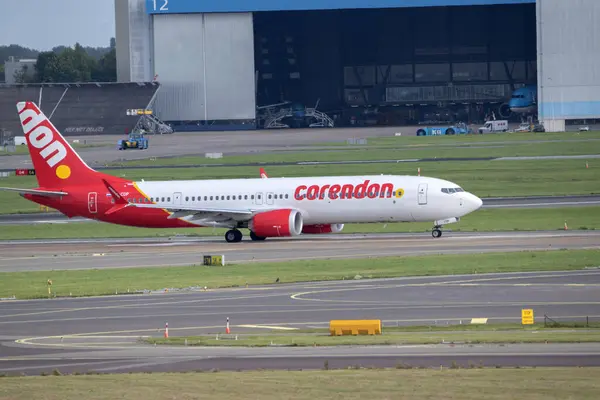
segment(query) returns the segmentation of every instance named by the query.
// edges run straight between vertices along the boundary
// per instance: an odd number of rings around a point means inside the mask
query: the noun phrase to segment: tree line
[[[44,83],[54,82],[58,83],[69,82],[116,82],[116,60],[115,39],[111,38],[109,47],[85,47],[77,43],[72,47],[58,46],[49,51],[40,52],[35,50],[16,45],[0,46],[0,74],[4,68],[4,62],[9,60],[11,55],[16,59],[36,59],[33,71],[28,70],[27,66],[14,74],[15,81],[19,83]]]

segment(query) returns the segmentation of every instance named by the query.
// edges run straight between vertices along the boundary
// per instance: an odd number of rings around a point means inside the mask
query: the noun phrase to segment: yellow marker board
[[[534,324],[534,313],[532,309],[522,309],[522,324]]]
[[[217,265],[224,266],[224,256],[222,255],[213,255],[215,256],[208,255],[204,255],[203,258],[203,265],[208,266],[212,266]]]

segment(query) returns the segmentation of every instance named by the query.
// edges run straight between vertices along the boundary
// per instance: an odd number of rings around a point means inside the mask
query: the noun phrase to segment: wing
[[[256,211],[249,209],[235,209],[219,208],[201,207],[182,205],[164,205],[144,203],[132,203],[123,198],[106,180],[102,180],[115,199],[115,205],[105,214],[111,214],[129,207],[164,210],[171,213],[168,219],[182,218],[192,216],[186,219],[190,222],[214,225],[222,224],[224,226],[229,226],[240,221],[245,221],[250,220]],[[262,209],[258,212],[266,211]]]
[[[58,197],[68,195],[67,192],[58,191],[54,191],[35,189],[12,188],[4,187],[0,187],[0,190],[16,192],[20,194],[28,194],[41,196],[48,197]]]
[[[171,213],[167,219],[184,218],[190,222],[205,225],[228,227],[236,226],[238,222],[248,221],[257,213],[263,212],[268,210],[233,209],[219,208],[209,208],[189,206],[171,206],[173,205],[165,206],[156,204],[128,203],[129,207],[152,209],[160,209]]]

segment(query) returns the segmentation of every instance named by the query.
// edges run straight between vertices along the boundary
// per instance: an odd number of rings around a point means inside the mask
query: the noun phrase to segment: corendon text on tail
[[[244,238],[240,229],[248,229],[251,240],[260,241],[270,237],[294,237],[305,234],[316,235],[341,232],[347,223],[399,222],[433,222],[432,235],[435,239],[442,235],[441,226],[454,222],[481,207],[483,201],[453,182],[431,177],[400,175],[377,175],[282,178],[269,177],[263,169],[256,178],[173,181],[133,181],[95,171],[80,157],[34,102],[18,102],[16,118],[20,118],[39,187],[31,189],[0,187],[0,189],[18,193],[28,200],[57,210],[70,217],[78,216],[118,225],[151,228],[227,227],[225,238],[227,242],[239,242]],[[344,201],[310,201],[324,199]]]

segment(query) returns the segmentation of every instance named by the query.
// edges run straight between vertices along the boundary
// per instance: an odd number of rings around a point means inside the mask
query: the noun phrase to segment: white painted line
[[[238,327],[254,328],[263,329],[283,330],[296,330],[299,328],[286,327],[278,326],[258,325],[238,325]]]

